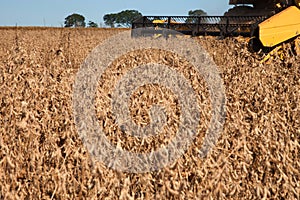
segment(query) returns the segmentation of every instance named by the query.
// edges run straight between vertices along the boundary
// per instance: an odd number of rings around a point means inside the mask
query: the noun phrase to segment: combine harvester
[[[187,35],[195,36],[206,35],[226,37],[242,36],[249,37],[249,46],[252,51],[258,51],[261,49],[271,52],[278,51],[283,43],[291,43],[294,47],[296,53],[300,56],[300,42],[297,38],[300,34],[300,0],[230,0],[228,4],[236,6],[227,11],[223,16],[144,16],[136,20],[132,24],[132,36],[144,36],[156,34],[162,35],[167,37],[166,32],[164,28],[177,31]],[[154,28],[141,30],[136,28],[145,28],[150,27]]]

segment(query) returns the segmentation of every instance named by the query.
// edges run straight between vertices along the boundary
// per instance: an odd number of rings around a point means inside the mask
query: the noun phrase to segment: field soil
[[[199,77],[189,76],[198,95],[197,102],[204,121],[200,124],[197,137],[185,154],[171,165],[158,171],[139,174],[121,172],[110,169],[100,162],[95,162],[81,141],[75,126],[72,104],[73,87],[76,75],[85,59],[94,48],[106,39],[127,29],[86,28],[82,29],[22,27],[1,27],[0,32],[0,189],[0,199],[300,199],[300,56],[296,54],[292,46],[288,44],[284,45],[283,54],[275,54],[267,62],[261,63],[262,54],[248,52],[246,38],[228,38],[221,40],[215,37],[195,37],[195,42],[202,46],[210,55],[218,67],[225,85],[226,101],[226,118],[222,133],[216,145],[205,159],[199,156],[199,150],[211,116],[209,95],[204,81]],[[132,95],[130,110],[133,121],[140,125],[150,123],[150,118],[147,113],[154,102],[161,102],[167,112],[169,129],[158,136],[145,141],[125,135],[115,127],[109,108],[110,87],[120,76],[118,66],[131,67],[128,63],[145,58],[149,61],[161,58],[164,64],[173,66],[188,77],[188,63],[179,62],[177,58],[167,52],[155,51],[151,52],[136,52],[137,56],[125,55],[112,64],[111,71],[107,71],[98,87],[95,109],[99,122],[111,142],[121,148],[133,151],[147,152],[167,143],[177,130],[176,121],[181,117],[175,94],[165,88],[161,89],[156,85],[142,87]]]

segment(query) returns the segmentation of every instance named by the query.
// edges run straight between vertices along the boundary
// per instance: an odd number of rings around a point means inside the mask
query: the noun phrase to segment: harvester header
[[[236,5],[223,14],[223,16],[143,16],[132,23],[133,36],[139,36],[149,34],[149,31],[144,32],[140,30],[134,30],[138,28],[153,27],[153,31],[157,33],[162,32],[163,35],[162,27],[173,30],[186,34],[194,36],[203,35],[209,35],[227,37],[240,35],[252,38],[249,43],[254,49],[263,48],[274,48],[282,43],[287,42],[296,38],[300,35],[300,0],[230,0],[229,5]]]

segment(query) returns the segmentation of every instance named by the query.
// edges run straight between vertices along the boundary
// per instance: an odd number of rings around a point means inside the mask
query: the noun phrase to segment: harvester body
[[[145,27],[153,27],[155,31],[160,31],[160,28],[166,28],[181,32],[182,33],[194,36],[203,35],[209,35],[225,37],[232,36],[236,36],[240,35],[255,38],[264,47],[274,47],[282,43],[293,39],[300,35],[300,0],[230,0],[229,4],[235,6],[221,16],[144,16],[132,23],[133,35],[143,35],[143,32],[138,31],[134,31],[134,29]]]

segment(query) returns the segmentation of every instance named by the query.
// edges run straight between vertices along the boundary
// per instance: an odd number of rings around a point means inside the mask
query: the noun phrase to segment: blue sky
[[[228,0],[174,0],[170,1],[158,0],[112,0],[108,1],[98,0],[2,0],[0,10],[0,26],[15,26],[16,24],[19,26],[63,26],[64,18],[70,14],[75,13],[81,14],[86,17],[86,22],[91,21],[104,24],[102,19],[105,14],[118,12],[127,9],[134,9],[139,11],[144,15],[187,15],[188,10],[200,9],[204,10],[210,15],[222,15],[229,7]]]

